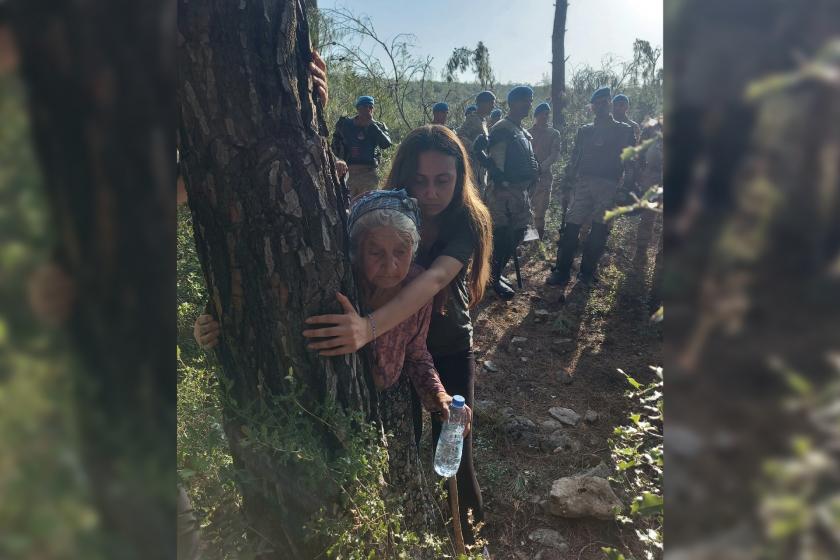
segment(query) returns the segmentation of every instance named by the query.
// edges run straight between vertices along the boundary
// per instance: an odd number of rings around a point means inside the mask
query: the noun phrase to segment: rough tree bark
[[[554,24],[552,36],[552,81],[551,96],[553,116],[553,127],[561,132],[565,122],[563,111],[564,107],[565,77],[565,29],[568,4],[568,0],[556,0],[555,7]]]
[[[175,450],[171,440],[175,430],[176,373],[172,343],[176,335],[172,314],[175,304],[175,162],[173,89],[175,75],[171,48],[174,31],[174,6],[166,0],[127,4],[101,0],[78,3],[58,3],[45,0],[13,0],[2,5],[16,36],[21,58],[20,72],[28,91],[32,131],[58,239],[57,255],[76,285],[78,304],[69,325],[79,360],[67,368],[76,383],[76,411],[79,422],[83,460],[106,542],[105,558],[175,558]],[[132,41],[125,41],[126,30],[132,30]]]
[[[305,463],[279,466],[278,456],[242,444],[243,428],[252,428],[242,411],[253,403],[271,409],[273,395],[289,394],[288,374],[304,387],[303,404],[309,411],[334,402],[340,409],[376,415],[375,394],[366,367],[357,355],[325,360],[308,350],[301,334],[306,316],[339,310],[334,296],[338,290],[353,297],[355,290],[347,253],[346,206],[326,139],[326,128],[320,103],[313,100],[308,68],[311,56],[307,12],[300,1],[269,0],[232,2],[217,0],[200,3],[179,1],[178,24],[180,143],[197,248],[214,311],[221,324],[223,336],[217,351],[225,384],[232,387],[224,405],[228,439],[236,464],[250,475],[241,482],[246,516],[265,546],[266,558],[311,558],[322,552],[324,543],[305,542],[304,522],[323,505],[335,504],[338,490],[325,483],[313,494],[299,491],[307,470]],[[342,447],[330,431],[313,419],[312,426],[321,435],[319,445],[334,456]]]

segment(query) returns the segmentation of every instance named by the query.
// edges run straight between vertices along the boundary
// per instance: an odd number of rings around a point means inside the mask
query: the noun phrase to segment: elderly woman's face
[[[376,227],[369,230],[362,240],[360,250],[362,270],[365,279],[374,286],[381,289],[392,288],[399,285],[407,275],[412,261],[413,254],[411,242],[406,239],[405,235],[390,227]]]
[[[418,157],[418,166],[413,184],[409,190],[410,195],[417,200],[423,216],[427,218],[433,217],[444,211],[453,199],[457,177],[457,166],[455,157],[434,150],[420,153]]]

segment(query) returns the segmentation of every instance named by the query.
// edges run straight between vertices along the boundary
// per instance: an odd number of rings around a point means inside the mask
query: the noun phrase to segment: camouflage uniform
[[[473,169],[478,188],[483,196],[485,193],[487,185],[487,180],[486,171],[474,156],[472,146],[475,141],[481,134],[488,135],[488,130],[486,117],[479,116],[476,111],[467,115],[464,122],[456,131],[470,157],[470,162]]]
[[[582,126],[577,133],[569,169],[565,175],[574,181],[569,208],[566,217],[567,224],[581,225],[591,222],[603,223],[604,212],[613,207],[619,183],[623,177],[625,169],[620,157],[622,150],[635,144],[635,135],[630,125],[616,121],[611,117]]]
[[[561,151],[561,136],[559,131],[547,125],[539,126],[535,124],[528,132],[531,134],[534,154],[540,166],[540,174],[531,194],[531,202],[534,215],[534,225],[542,237],[544,232],[545,218],[546,212],[550,202],[553,177],[551,169],[552,165],[559,159]]]
[[[624,148],[635,144],[635,136],[631,125],[616,121],[610,114],[578,129],[570,163],[566,170],[567,183],[564,187],[564,193],[570,192],[570,202],[565,218],[565,228],[558,243],[557,260],[554,271],[546,282],[551,285],[563,285],[568,281],[571,267],[579,244],[579,235],[582,224],[593,223],[584,247],[580,270],[581,279],[588,280],[594,278],[597,263],[604,251],[609,233],[608,225],[604,221],[605,212],[614,207],[618,188],[626,174],[630,176],[632,185],[633,164],[629,163],[625,166],[620,157]]]
[[[538,175],[539,167],[533,151],[531,133],[506,118],[499,121],[492,129],[489,136],[489,156],[501,174],[490,178],[486,196],[487,204],[492,216],[494,227],[510,227],[514,229],[524,229],[531,223],[532,215],[529,192],[532,188]]]

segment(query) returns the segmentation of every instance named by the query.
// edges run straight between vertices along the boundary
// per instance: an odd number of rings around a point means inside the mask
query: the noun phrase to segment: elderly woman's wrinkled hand
[[[305,323],[310,325],[325,324],[333,326],[324,328],[304,330],[302,334],[307,338],[325,338],[325,340],[310,343],[307,347],[310,350],[320,350],[319,355],[326,357],[354,353],[373,339],[372,326],[371,321],[366,317],[362,317],[357,313],[349,299],[341,293],[337,293],[336,298],[344,310],[344,314],[338,315],[337,314],[313,316],[306,319]]]
[[[436,405],[438,409],[433,412],[439,415],[442,422],[447,422],[449,419],[449,407],[453,399],[452,397],[446,393],[437,393],[436,398]],[[472,413],[471,409],[468,405],[464,405],[466,420],[463,436],[465,437],[469,435],[471,429],[472,417]]]
[[[441,417],[442,421],[448,421],[449,417],[449,406],[452,400],[453,400],[451,396],[444,392],[436,393],[436,400],[435,405],[436,409],[435,412],[438,412]]]

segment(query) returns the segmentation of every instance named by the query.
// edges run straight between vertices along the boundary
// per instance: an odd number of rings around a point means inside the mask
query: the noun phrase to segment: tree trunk
[[[76,385],[76,414],[79,422],[83,460],[106,543],[106,558],[174,558],[176,481],[174,448],[176,381],[172,343],[176,335],[172,314],[175,303],[175,188],[175,146],[172,132],[174,69],[169,49],[175,28],[162,25],[175,17],[170,3],[164,0],[125,4],[102,0],[79,3],[57,3],[44,0],[8,1],[4,7],[15,33],[21,57],[20,73],[27,87],[32,131],[58,239],[58,259],[75,283],[78,304],[69,325],[78,359],[69,369]],[[129,42],[123,36],[126,28],[136,33]]]
[[[254,445],[255,435],[287,406],[301,406],[296,422],[308,421],[308,428],[326,457],[341,455],[343,436],[312,417],[327,409],[375,416],[375,390],[358,355],[323,360],[308,350],[301,334],[306,316],[340,311],[334,294],[339,291],[353,297],[355,290],[347,251],[346,218],[347,199],[339,186],[320,102],[313,101],[308,66],[311,57],[307,15],[300,1],[267,0],[234,2],[217,0],[200,3],[179,1],[178,37],[180,133],[184,175],[193,219],[196,244],[214,311],[224,334],[216,352],[228,394],[223,405],[233,460],[247,475],[241,482],[245,513],[263,545],[264,556],[275,558],[309,558],[323,552],[323,543],[306,540],[304,525],[321,506],[338,506],[338,488],[326,480],[312,481],[312,465],[285,452]]]
[[[568,0],[556,0],[554,23],[552,38],[552,79],[551,96],[553,116],[553,127],[561,132],[565,122],[563,111],[564,107],[565,77],[565,29],[568,4]]]

